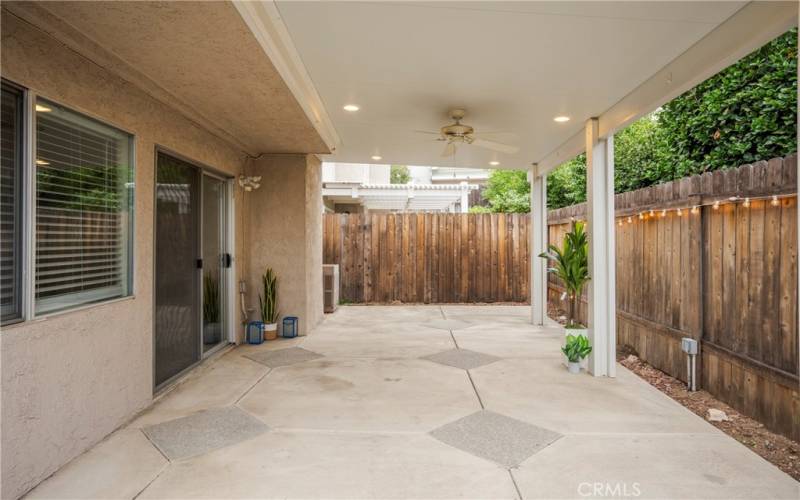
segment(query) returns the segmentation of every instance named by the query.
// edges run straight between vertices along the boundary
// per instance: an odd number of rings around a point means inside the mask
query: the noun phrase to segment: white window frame
[[[135,134],[129,130],[83,109],[75,106],[62,104],[59,100],[34,91],[24,86],[8,81],[23,91],[23,142],[22,146],[23,174],[21,194],[22,226],[21,258],[22,262],[20,301],[21,299],[21,318],[7,325],[9,327],[23,324],[32,320],[45,318],[134,298],[136,294],[135,263],[135,232],[136,216],[135,211],[136,194],[135,183],[137,159],[136,155],[137,139]],[[83,303],[50,312],[36,314],[35,284],[36,236],[36,180],[34,160],[36,156],[36,113],[35,108],[38,97],[44,99],[72,111],[124,132],[130,136],[130,154],[132,170],[129,230],[128,242],[123,252],[126,262],[125,272],[128,277],[128,290],[125,295],[95,302]]]

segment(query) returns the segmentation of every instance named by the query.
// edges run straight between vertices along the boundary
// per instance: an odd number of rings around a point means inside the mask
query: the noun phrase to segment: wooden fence
[[[616,196],[615,204],[618,222],[616,233],[618,344],[632,346],[645,361],[685,381],[685,356],[680,349],[680,338],[689,336],[701,342],[700,379],[702,387],[730,405],[764,423],[767,427],[800,440],[800,397],[798,393],[797,229],[796,156],[683,179]],[[584,204],[549,212],[549,241],[560,242],[572,219],[584,218]],[[562,289],[551,276],[549,288],[550,300],[557,301]],[[699,206],[697,214],[688,210],[695,205]],[[663,218],[660,210],[669,209]],[[746,207],[744,198],[752,198]],[[585,320],[585,306],[580,309]]]
[[[324,220],[323,263],[340,265],[340,301],[363,303],[392,303],[526,302],[529,294],[529,216],[525,214],[486,214],[416,213],[382,214],[325,214]]]
[[[685,381],[685,356],[680,349],[680,339],[688,336],[701,342],[700,385],[722,400],[773,429],[800,441],[800,404],[798,367],[796,155],[667,183],[616,196],[616,253],[618,344],[631,346],[647,362]],[[527,214],[392,214],[358,215],[330,214],[324,218],[324,263],[340,264],[340,299],[351,302],[372,303],[527,302],[529,290],[529,218]],[[584,204],[549,212],[549,241],[560,242],[572,219],[586,218]],[[548,290],[550,301],[558,301],[562,289],[551,275]],[[585,319],[586,309],[583,303],[579,310]],[[780,196],[773,205],[771,195]]]

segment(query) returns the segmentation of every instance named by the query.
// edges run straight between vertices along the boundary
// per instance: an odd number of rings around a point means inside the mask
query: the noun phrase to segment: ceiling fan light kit
[[[450,157],[455,155],[457,144],[465,144],[507,154],[514,154],[519,151],[519,147],[495,142],[475,135],[475,129],[471,126],[460,122],[466,115],[466,110],[458,108],[450,111],[450,117],[454,122],[450,124],[443,126],[438,133],[439,137],[435,140],[447,143],[441,154],[442,157]],[[422,133],[437,134],[436,132],[419,131]]]

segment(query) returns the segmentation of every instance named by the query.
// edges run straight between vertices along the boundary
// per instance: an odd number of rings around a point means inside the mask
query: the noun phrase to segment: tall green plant
[[[204,274],[203,307],[203,315],[204,323],[215,323],[219,322],[220,314],[220,294],[219,283],[214,277],[209,274]]]
[[[539,257],[547,259],[553,264],[547,271],[557,276],[564,284],[569,302],[567,327],[579,326],[576,321],[577,305],[585,285],[589,281],[588,264],[588,242],[583,223],[573,222],[571,230],[565,235],[562,248],[558,248],[556,245],[549,245],[548,251],[541,253]]]
[[[259,295],[260,308],[262,321],[267,324],[276,323],[278,318],[277,299],[277,277],[271,268],[267,268],[265,272],[262,276],[262,294]]]

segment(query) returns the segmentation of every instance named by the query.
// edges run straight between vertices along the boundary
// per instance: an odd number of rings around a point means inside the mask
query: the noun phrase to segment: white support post
[[[469,194],[470,192],[468,184],[465,180],[460,183],[461,189],[461,194],[460,209],[461,213],[469,213]]]
[[[531,186],[531,194],[530,205],[531,223],[530,262],[531,274],[530,278],[531,288],[530,298],[532,307],[531,316],[532,323],[536,325],[544,325],[547,317],[547,276],[546,271],[547,261],[537,256],[546,250],[548,237],[546,197],[546,175],[539,175],[538,167],[534,164],[528,175]]]
[[[589,335],[593,348],[589,361],[589,371],[595,376],[615,377],[616,354],[615,230],[614,213],[614,159],[613,136],[603,139],[599,137],[599,121],[595,117],[586,122],[587,202],[587,232],[589,248],[589,259],[588,310]]]

